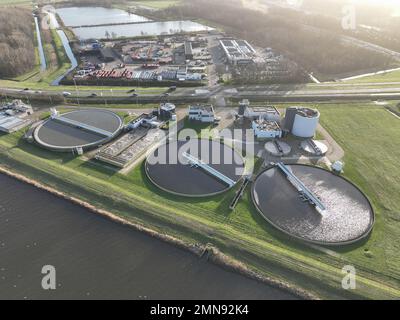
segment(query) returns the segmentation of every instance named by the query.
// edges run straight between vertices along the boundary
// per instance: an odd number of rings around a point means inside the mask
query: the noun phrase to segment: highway
[[[61,102],[68,103],[133,103],[157,103],[161,101],[166,101],[178,103],[193,102],[203,102],[225,98],[236,100],[247,99],[263,101],[298,101],[307,102],[337,100],[357,100],[400,99],[400,83],[392,83],[387,87],[379,87],[375,84],[367,84],[364,86],[343,86],[342,83],[334,84],[322,84],[311,88],[304,85],[281,85],[259,86],[216,86],[212,88],[203,87],[199,88],[179,88],[175,91],[169,92],[167,87],[165,91],[146,89],[138,89],[134,92],[129,92],[125,89],[110,90],[105,87],[100,87],[96,90],[88,90],[81,86],[78,91],[71,87],[70,96],[66,97],[63,96],[63,91],[54,89],[48,90],[27,90],[11,88],[0,88],[0,95],[9,98],[18,98],[36,101],[46,101],[50,103],[57,103]]]

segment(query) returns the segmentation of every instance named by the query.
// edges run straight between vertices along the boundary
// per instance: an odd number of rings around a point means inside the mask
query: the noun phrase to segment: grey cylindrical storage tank
[[[292,135],[302,138],[311,138],[315,135],[319,121],[320,115],[319,111],[314,109],[306,108],[298,108],[294,120],[292,131]]]

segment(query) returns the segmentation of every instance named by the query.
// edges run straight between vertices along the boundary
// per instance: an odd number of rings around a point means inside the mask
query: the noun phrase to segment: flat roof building
[[[10,133],[17,131],[27,126],[31,123],[31,121],[26,119],[22,119],[18,117],[9,115],[4,112],[0,112],[0,130],[1,132]]]
[[[268,139],[281,138],[282,136],[282,130],[278,123],[275,121],[266,120],[262,119],[257,119],[259,120],[254,120],[252,123],[252,127],[254,131],[254,134],[257,139]]]
[[[249,105],[245,108],[244,113],[244,117],[255,120],[261,118],[261,119],[273,121],[280,122],[281,117],[280,113],[275,107],[271,106],[249,106]]]
[[[0,111],[3,111],[10,115],[15,115],[17,114],[22,117],[33,114],[33,109],[31,105],[24,104],[22,100],[17,99],[10,102],[8,102],[0,106]]]
[[[227,38],[229,39],[223,39],[219,41],[222,48],[228,60],[228,63],[235,65],[240,64],[247,64],[254,63],[254,58],[256,54],[255,50],[247,41],[243,40],[237,40]]]
[[[215,121],[215,116],[214,109],[212,105],[192,105],[190,106],[189,107],[188,114],[189,120],[202,121],[200,122],[210,123]]]

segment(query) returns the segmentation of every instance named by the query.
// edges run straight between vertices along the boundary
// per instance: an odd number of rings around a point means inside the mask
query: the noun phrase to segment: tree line
[[[23,74],[33,69],[35,62],[34,27],[34,23],[32,13],[28,10],[20,8],[2,8],[0,11],[0,78],[13,77]]]

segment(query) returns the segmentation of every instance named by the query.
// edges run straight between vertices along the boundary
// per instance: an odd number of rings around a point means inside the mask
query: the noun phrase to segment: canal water
[[[62,79],[72,71],[78,66],[78,62],[75,56],[74,55],[68,39],[64,31],[62,30],[57,30],[57,32],[61,40],[65,50],[67,56],[70,61],[71,66],[65,73],[61,75],[52,82],[52,85],[59,85]]]
[[[38,44],[38,48],[41,66],[41,71],[45,71],[47,67],[44,51],[42,43],[41,34],[39,26],[38,18],[35,16],[34,18],[36,31],[36,35]]]
[[[295,299],[292,295],[228,271],[206,261],[200,259],[190,253],[94,214],[76,205],[6,176],[0,174],[0,299],[150,299]],[[56,290],[44,291],[41,286],[42,277],[41,270],[44,265],[54,266],[56,270]]]
[[[56,31],[63,45],[65,52],[67,56],[70,61],[71,67],[64,73],[57,78],[53,80],[51,84],[55,86],[59,85],[62,79],[72,71],[78,66],[78,62],[75,56],[74,55],[68,39],[64,31],[61,29],[54,12],[50,10],[51,11],[46,11],[47,15],[48,15],[50,24],[49,24],[51,29],[56,29]]]

